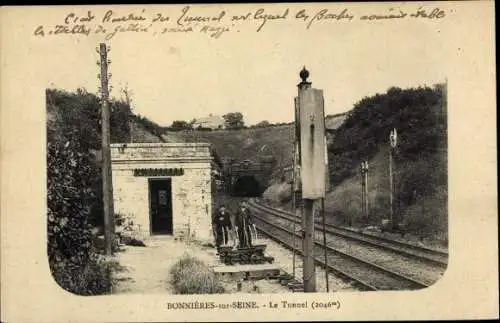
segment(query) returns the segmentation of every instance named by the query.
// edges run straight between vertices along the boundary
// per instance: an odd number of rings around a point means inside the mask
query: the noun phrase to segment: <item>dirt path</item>
[[[119,263],[121,268],[116,274],[117,282],[113,289],[113,294],[151,294],[158,293],[175,294],[170,280],[170,268],[186,253],[199,259],[209,266],[215,266],[220,265],[214,248],[200,246],[199,244],[193,243],[188,244],[184,242],[176,241],[172,236],[157,236],[145,240],[146,247],[123,246],[121,252],[116,253],[116,259]],[[275,282],[264,280],[255,281],[244,281],[241,292],[236,290],[236,282],[224,280],[223,285],[227,293],[289,293],[288,289]],[[292,253],[266,238],[261,241],[269,246],[266,253],[275,257],[275,264],[287,272],[292,272]],[[329,277],[331,291],[348,290],[356,290],[333,275]],[[317,268],[318,277],[317,282],[318,292],[326,292],[323,280],[324,275],[321,269]],[[298,277],[302,275],[299,270]]]
[[[174,264],[183,254],[187,253],[195,256],[210,266],[215,265],[216,260],[215,249],[206,247],[202,247],[194,243],[188,244],[174,240],[172,236],[159,236],[150,238],[144,241],[147,247],[143,247],[123,246],[123,251],[116,253],[116,259],[122,268],[116,275],[118,281],[113,290],[114,294],[132,293],[145,294],[156,293],[166,293],[173,294],[174,291],[170,282],[170,269]]]

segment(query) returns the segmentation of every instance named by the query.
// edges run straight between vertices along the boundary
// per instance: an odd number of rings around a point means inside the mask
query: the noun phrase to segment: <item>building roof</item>
[[[214,127],[218,128],[220,126],[224,126],[225,123],[223,118],[217,115],[210,115],[207,117],[197,118],[194,123],[195,125],[199,125],[205,127]]]

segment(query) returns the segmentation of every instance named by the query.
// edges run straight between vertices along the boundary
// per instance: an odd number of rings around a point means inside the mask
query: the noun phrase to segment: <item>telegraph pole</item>
[[[389,162],[389,166],[390,188],[390,211],[392,228],[395,229],[397,228],[397,224],[395,220],[394,207],[394,192],[393,169],[393,151],[395,148],[397,144],[397,134],[396,129],[394,129],[390,132],[390,137]]]
[[[108,49],[106,48],[106,44],[101,43],[99,48],[100,60],[101,99],[101,115],[102,137],[102,175],[104,214],[105,248],[106,254],[113,255],[114,236],[115,238],[113,193],[112,182],[111,158],[110,145],[110,113],[109,109],[108,70],[108,65],[110,62],[107,58]]]

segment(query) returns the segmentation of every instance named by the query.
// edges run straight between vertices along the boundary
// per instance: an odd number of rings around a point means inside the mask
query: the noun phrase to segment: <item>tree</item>
[[[226,127],[228,129],[240,129],[244,127],[243,115],[239,112],[231,112],[233,113],[228,113],[222,116],[224,118]]]
[[[192,124],[182,120],[175,120],[170,127],[170,129],[176,131],[183,130],[187,130],[192,129]]]
[[[120,91],[122,95],[122,99],[126,102],[129,107],[130,111],[131,114],[132,112],[132,97],[133,93],[128,87],[128,83],[125,87],[120,90]]]
[[[267,120],[264,120],[260,122],[255,125],[256,128],[262,128],[267,127],[271,125]]]

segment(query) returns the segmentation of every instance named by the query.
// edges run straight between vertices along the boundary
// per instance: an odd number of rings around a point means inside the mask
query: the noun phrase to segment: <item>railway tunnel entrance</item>
[[[233,196],[256,197],[261,197],[263,189],[258,180],[254,176],[250,175],[245,175],[237,178],[233,184],[231,193]]]

